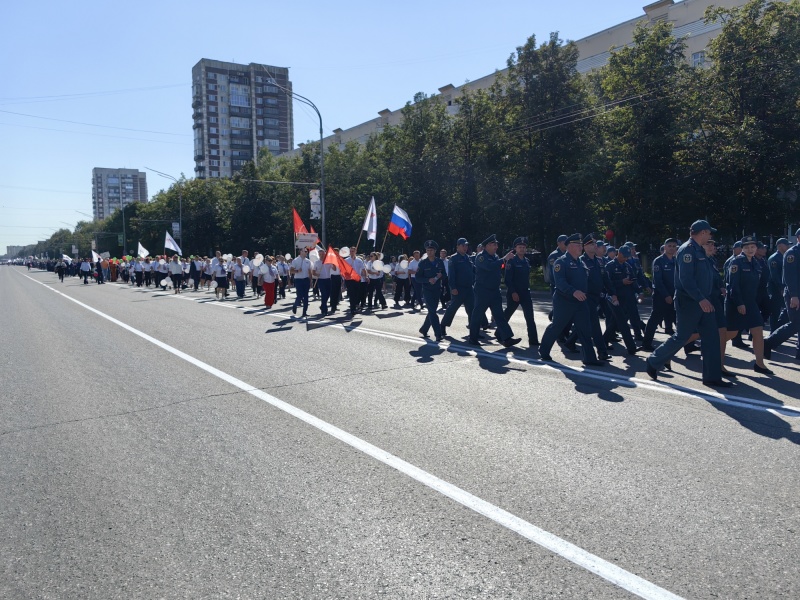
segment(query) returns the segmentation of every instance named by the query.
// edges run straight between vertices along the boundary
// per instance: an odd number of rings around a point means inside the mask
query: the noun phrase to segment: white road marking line
[[[395,456],[388,452],[329,423],[295,407],[153,337],[57,290],[24,274],[27,278],[89,311],[107,320],[241,390],[335,438],[481,515],[604,579],[609,582],[642,598],[655,600],[680,599],[680,597],[583,549],[508,512]]]
[[[523,359],[509,356],[504,353],[497,354],[480,348],[456,342],[444,342],[437,344],[428,340],[427,345],[458,349],[475,357],[480,356],[494,360],[511,362],[537,368],[552,370],[634,389],[636,388],[665,393],[680,397],[698,399],[723,405],[770,413],[779,416],[794,418],[800,417],[800,407],[789,405],[778,406],[770,402],[733,394],[723,394],[660,381],[656,382],[622,375],[617,376],[584,367],[578,368],[567,365],[549,363],[535,359]],[[418,337],[361,327],[352,327],[338,322],[324,326],[405,342],[419,344],[424,341]],[[295,316],[288,312],[264,312],[265,316],[288,318]],[[183,299],[180,295],[161,294],[159,295]],[[248,308],[216,303],[227,308]],[[185,298],[188,300],[200,303],[198,299]]]

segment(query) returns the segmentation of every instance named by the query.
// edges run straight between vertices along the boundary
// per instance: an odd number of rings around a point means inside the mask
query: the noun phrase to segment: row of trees
[[[418,248],[430,237],[451,248],[459,235],[476,242],[495,232],[507,243],[517,235],[527,235],[538,249],[549,250],[560,233],[614,230],[618,242],[629,239],[656,245],[667,236],[686,237],[689,223],[700,217],[709,219],[728,242],[749,231],[764,236],[783,234],[796,215],[796,192],[800,178],[800,3],[753,0],[741,8],[710,8],[705,19],[722,23],[722,30],[707,48],[707,65],[695,69],[687,62],[685,41],[676,39],[668,22],[638,26],[631,46],[614,51],[605,67],[586,76],[577,72],[578,53],[574,43],[563,43],[556,33],[539,46],[533,36],[510,56],[507,70],[490,89],[467,93],[458,99],[455,115],[439,98],[419,94],[403,109],[404,121],[373,136],[365,143],[325,148],[327,238],[335,245],[355,243],[371,195],[378,202],[379,225],[386,226],[394,203],[406,209],[414,225],[413,238],[407,243],[389,236],[388,253]],[[183,180],[155,197],[153,203],[126,208],[127,239],[159,249],[165,225],[149,221],[174,219],[183,196],[185,252],[205,254],[213,249],[287,251],[292,243],[291,207],[308,215],[308,187],[263,183],[271,181],[311,182],[319,179],[319,144],[308,143],[295,157],[273,157],[266,152],[231,180]],[[123,231],[119,212],[100,224],[81,224],[73,237],[85,230]],[[111,236],[98,241],[114,254],[122,254]],[[66,240],[70,231],[55,233]]]

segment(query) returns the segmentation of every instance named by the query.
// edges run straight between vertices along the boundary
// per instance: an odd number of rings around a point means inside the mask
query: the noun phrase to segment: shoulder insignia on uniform
[[[554,271],[557,272],[559,272],[561,268],[561,264],[556,264],[554,267]]]
[[[660,270],[660,267],[656,265],[656,266],[653,267],[654,272],[656,272]]]
[[[689,253],[685,253],[683,256],[683,261],[686,263],[690,263],[692,260],[692,255]]]
[[[786,259],[787,262],[790,263],[794,262],[795,257],[793,254],[787,256]]]
[[[551,258],[549,261],[550,265],[553,265],[555,262],[555,258]]]
[[[484,257],[483,256],[480,256],[479,255],[478,260],[482,262],[484,261]]]
[[[730,267],[730,273],[736,273],[738,270],[738,265],[735,265],[735,264]]]

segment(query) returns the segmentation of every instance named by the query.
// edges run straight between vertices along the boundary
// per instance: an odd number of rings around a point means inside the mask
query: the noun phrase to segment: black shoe
[[[751,347],[748,345],[740,340],[735,340],[732,342],[732,346],[742,349],[748,349]]]
[[[634,347],[633,349],[629,348],[627,349],[628,355],[632,356],[636,356],[637,352],[641,350],[643,348],[639,347]]]
[[[529,338],[529,346],[532,347],[538,347],[540,344],[539,340],[537,339],[530,340]]]
[[[507,348],[517,345],[521,340],[521,338],[508,338],[508,339],[501,341],[501,345]]]
[[[553,358],[548,354],[546,353],[540,353],[540,360],[548,362],[554,362]]]
[[[587,361],[582,364],[585,366],[594,366],[601,367],[606,366],[606,363],[599,360],[594,360],[596,361]]]
[[[579,352],[574,343],[564,343],[563,348],[568,352],[574,354]]]
[[[613,359],[612,358],[609,354],[605,353],[598,353],[598,359],[602,361],[610,361]]]
[[[418,331],[423,337],[428,338],[429,336],[428,332],[426,331],[422,328],[421,327]]]
[[[710,387],[726,388],[734,386],[731,382],[721,380],[717,380],[707,381],[703,380],[703,385]]]
[[[475,339],[470,337],[469,339],[468,337],[468,344],[475,346],[481,346],[481,344],[479,340]]]
[[[771,355],[772,351],[771,348],[768,347],[766,343],[765,342],[763,351],[763,355],[765,359],[771,359]]]
[[[773,375],[774,373],[773,371],[765,367],[761,367],[757,364],[754,364],[754,371],[761,374],[768,375]]]
[[[443,336],[440,335],[435,338],[437,343],[443,341]]]
[[[665,362],[664,369],[671,372],[672,371],[671,360],[669,360]]]
[[[292,309],[291,308],[293,314],[296,315],[297,311],[297,306],[293,306]]]
[[[650,361],[645,361],[646,363],[646,370],[648,375],[655,381],[658,379],[658,375],[657,370],[648,362]]]
[[[728,378],[736,378],[737,374],[728,370],[724,368],[722,368],[721,372],[723,376],[727,377]]]
[[[655,349],[652,344],[653,343],[643,343],[641,347],[642,350],[650,352],[653,352]]]
[[[447,331],[445,326],[441,326],[440,328],[441,332],[441,337],[443,337],[447,335]]]
[[[797,359],[795,360],[800,360],[800,349],[798,349],[795,357]]]
[[[687,357],[692,353],[694,352],[698,352],[699,348],[696,346],[694,342],[690,342],[683,347],[684,352]]]

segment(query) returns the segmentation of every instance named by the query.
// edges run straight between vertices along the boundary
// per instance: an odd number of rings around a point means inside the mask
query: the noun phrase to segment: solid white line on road
[[[676,599],[680,597],[581,548],[520,518],[381,449],[331,424],[240,380],[145,333],[24,274],[27,278],[89,311],[107,320],[241,390],[302,421],[415,480],[500,525],[541,546],[619,587],[643,598],[657,600]]]

